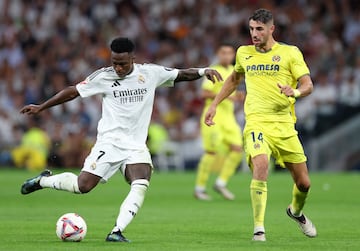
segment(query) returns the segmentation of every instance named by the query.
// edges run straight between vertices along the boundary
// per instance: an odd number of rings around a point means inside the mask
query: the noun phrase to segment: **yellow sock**
[[[306,200],[308,192],[303,192],[298,189],[295,183],[293,186],[293,196],[291,206],[291,212],[296,216],[300,216]]]
[[[211,166],[213,165],[215,158],[216,155],[207,153],[205,153],[202,157],[199,163],[198,168],[196,182],[196,189],[199,190],[205,190],[208,179],[210,174]]]
[[[252,179],[250,187],[250,192],[252,204],[254,221],[254,228],[257,229],[264,229],[264,220],[266,207],[267,199],[267,182],[258,180]]]
[[[235,151],[231,151],[226,157],[223,167],[221,170],[221,171],[217,180],[218,185],[226,186],[226,185],[231,177],[233,176],[237,168],[241,161],[242,157],[242,152]]]

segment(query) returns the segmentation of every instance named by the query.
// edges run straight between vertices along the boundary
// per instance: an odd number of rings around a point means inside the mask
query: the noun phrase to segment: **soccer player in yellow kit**
[[[309,237],[315,237],[317,233],[314,225],[302,212],[310,186],[310,181],[303,148],[299,140],[295,126],[296,118],[294,112],[294,104],[296,99],[309,95],[313,89],[313,85],[308,68],[299,49],[295,46],[285,45],[274,40],[273,33],[275,28],[272,13],[264,9],[258,9],[249,19],[249,29],[253,45],[239,47],[236,56],[236,64],[232,75],[227,78],[221,91],[215,98],[205,116],[205,123],[212,126],[218,104],[232,93],[236,88],[241,78],[245,76],[247,94],[245,102],[245,112],[246,124],[244,130],[245,151],[253,176],[250,187],[254,221],[254,232],[253,241],[266,241],[265,234],[264,220],[267,197],[267,184],[269,159],[272,154],[279,164],[289,170],[294,181],[292,201],[286,211],[289,217],[297,222],[303,233]]]
[[[216,119],[216,125],[210,128],[203,123],[201,123],[201,131],[204,153],[199,162],[194,195],[198,200],[212,200],[206,191],[206,185],[211,171],[216,168],[217,169],[216,165],[220,165],[220,172],[214,186],[214,190],[222,195],[225,199],[234,200],[234,194],[227,189],[227,184],[229,180],[235,172],[242,158],[242,140],[241,129],[236,120],[234,112],[234,102],[241,99],[241,94],[234,91],[230,96],[219,105],[219,115]],[[224,42],[219,47],[216,54],[218,62],[211,67],[219,72],[224,79],[233,73],[233,63],[235,56],[235,49],[230,43]],[[205,100],[204,111],[202,115],[201,121],[204,119],[205,113],[216,95],[221,89],[224,81],[213,82],[204,80],[202,87],[202,96]]]

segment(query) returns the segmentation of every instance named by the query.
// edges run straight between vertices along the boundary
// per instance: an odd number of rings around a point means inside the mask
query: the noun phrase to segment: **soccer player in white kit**
[[[146,140],[153,107],[155,89],[160,86],[173,86],[174,82],[195,80],[205,76],[214,82],[215,78],[222,81],[221,75],[217,71],[206,68],[173,69],[153,64],[135,64],[134,45],[130,39],[120,37],[113,40],[110,45],[112,66],[95,71],[83,81],[73,86],[67,87],[40,105],[31,104],[21,108],[21,114],[36,114],[53,106],[67,102],[79,96],[83,98],[98,94],[102,95],[102,116],[98,124],[97,140],[86,160],[79,176],[69,172],[53,175],[50,170],[45,170],[39,175],[24,182],[21,188],[21,194],[27,194],[43,188],[51,188],[70,192],[78,194],[87,193],[93,189],[100,181],[105,182],[119,170],[131,186],[130,191],[120,207],[120,211],[113,229],[106,237],[106,241],[121,242],[130,242],[122,233],[135,216],[142,205],[148,188],[152,170],[152,161],[146,144]]]

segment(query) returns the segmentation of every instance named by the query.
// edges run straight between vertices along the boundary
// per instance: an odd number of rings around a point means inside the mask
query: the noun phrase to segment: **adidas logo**
[[[129,209],[129,213],[134,217],[136,216],[136,213],[130,210]]]
[[[121,84],[122,83],[118,82],[118,80],[114,80],[116,81],[113,83],[111,87],[121,86]]]

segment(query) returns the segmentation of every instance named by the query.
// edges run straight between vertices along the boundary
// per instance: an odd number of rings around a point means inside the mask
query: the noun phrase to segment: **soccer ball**
[[[75,213],[68,213],[63,215],[58,219],[58,220],[56,224],[56,233],[59,238],[64,241],[69,241],[78,242],[85,238],[86,233],[87,231],[87,227],[86,223],[83,218],[79,215]]]

